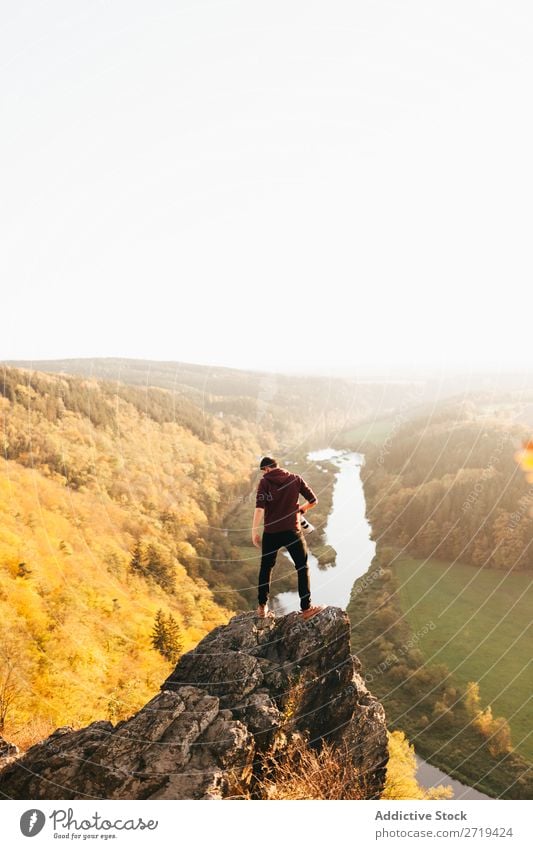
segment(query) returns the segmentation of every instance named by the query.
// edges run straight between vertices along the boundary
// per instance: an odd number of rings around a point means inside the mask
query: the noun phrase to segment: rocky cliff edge
[[[61,728],[0,770],[0,797],[16,799],[221,799],[249,793],[258,796],[257,774],[265,754],[282,757],[292,738],[306,739],[308,746],[319,748],[325,739],[363,776],[366,798],[379,798],[383,787],[387,758],[387,735],[383,708],[365,687],[358,659],[350,653],[350,623],[344,610],[330,606],[306,623],[295,613],[275,619],[258,619],[254,613],[239,614],[207,635],[195,649],[183,655],[157,695],[136,714],[115,726],[107,721],[98,721],[80,730]]]

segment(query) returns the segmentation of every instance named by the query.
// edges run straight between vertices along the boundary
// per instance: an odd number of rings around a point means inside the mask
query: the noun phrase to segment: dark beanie
[[[260,469],[263,469],[267,467],[273,466],[277,466],[277,461],[270,457],[266,456],[261,459],[260,464]]]

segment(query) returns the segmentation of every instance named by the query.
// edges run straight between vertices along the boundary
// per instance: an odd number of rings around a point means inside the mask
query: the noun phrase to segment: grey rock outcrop
[[[19,755],[19,750],[17,746],[8,742],[1,737],[0,738],[0,770],[16,759]]]
[[[282,752],[292,735],[304,735],[312,747],[325,740],[348,751],[355,768],[365,775],[368,798],[379,798],[383,786],[387,757],[387,735],[383,708],[367,690],[362,679],[358,659],[351,655],[349,619],[341,609],[330,607],[306,623],[294,613],[275,620],[260,620],[252,613],[236,615],[228,624],[214,629],[194,650],[184,655],[162,687],[161,692],[131,718],[114,726],[108,721],[95,722],[82,730],[60,729],[0,772],[0,797],[19,799],[150,799],[219,799],[235,795],[237,787],[253,786],[255,772],[264,752]]]

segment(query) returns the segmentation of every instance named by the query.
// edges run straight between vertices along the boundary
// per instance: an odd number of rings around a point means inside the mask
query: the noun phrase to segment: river
[[[375,552],[375,544],[370,538],[371,529],[365,514],[366,509],[363,488],[359,471],[364,459],[363,455],[353,452],[340,452],[330,448],[309,453],[307,460],[318,463],[327,459],[339,468],[335,481],[332,506],[325,529],[325,542],[334,548],[337,554],[335,563],[327,568],[320,567],[317,559],[311,552],[312,534],[307,537],[309,552],[308,559],[313,603],[337,606],[346,609],[355,580],[367,571]],[[275,610],[281,614],[299,608],[299,598],[297,592],[278,593],[275,599]],[[308,516],[312,523],[313,519],[311,511]]]
[[[371,529],[366,517],[366,506],[360,471],[364,458],[363,454],[327,448],[307,454],[307,460],[312,464],[327,460],[338,467],[334,487],[332,505],[325,529],[325,542],[337,552],[335,563],[322,569],[312,551],[312,532],[307,538],[309,550],[309,563],[313,603],[337,606],[346,609],[354,582],[367,571],[375,552],[375,544],[371,539]],[[486,799],[490,797],[462,784],[417,756],[417,781],[426,789],[441,784],[451,784],[455,799]],[[273,607],[276,613],[283,614],[299,608],[299,598],[297,592],[278,593],[273,600]],[[312,522],[312,511],[308,517]]]

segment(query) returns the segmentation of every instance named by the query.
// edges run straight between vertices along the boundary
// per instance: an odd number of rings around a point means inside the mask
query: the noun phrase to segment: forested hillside
[[[114,358],[98,358],[18,362],[10,365],[48,372],[75,375],[106,382],[115,387],[125,384],[143,388],[156,387],[168,390],[182,403],[184,399],[192,401],[197,409],[218,417],[235,416],[275,433],[281,449],[292,453],[299,445],[320,446],[344,429],[376,415],[387,415],[413,394],[413,386],[407,381],[365,380],[361,381],[313,375],[293,375],[188,363]],[[302,349],[302,362],[306,352]],[[280,333],[277,327],[272,333]]]
[[[174,635],[175,647],[191,648],[212,626],[226,620],[231,603],[224,592],[217,595],[217,584],[225,582],[232,550],[222,530],[221,517],[249,490],[262,444],[276,448],[276,438],[266,427],[235,416],[215,417],[185,397],[169,392],[5,368],[0,385],[2,472],[0,479],[0,619],[3,677],[0,683],[0,720],[10,738],[23,743],[62,723],[80,724],[104,713],[115,720],[131,713],[158,687],[169,660],[152,646],[151,638],[159,609],[166,629]]]
[[[365,440],[366,462],[362,469],[368,515],[377,544],[376,557],[368,574],[355,583],[349,608],[354,642],[367,670],[367,679],[383,700],[390,727],[404,729],[420,754],[458,779],[496,797],[529,798],[531,793],[530,682],[531,581],[533,529],[531,483],[527,473],[529,455],[520,450],[531,434],[531,401],[510,393],[499,398],[474,397],[429,407],[415,417],[392,417],[377,428],[356,429],[350,438]]]
[[[512,409],[507,409],[504,415],[485,412],[470,403],[448,406],[402,425],[390,439],[368,451],[363,473],[369,517],[376,539],[397,545],[414,555],[462,561],[476,566],[512,570],[533,569],[533,522],[530,486],[515,459],[515,454],[530,432],[526,425],[515,420]]]

